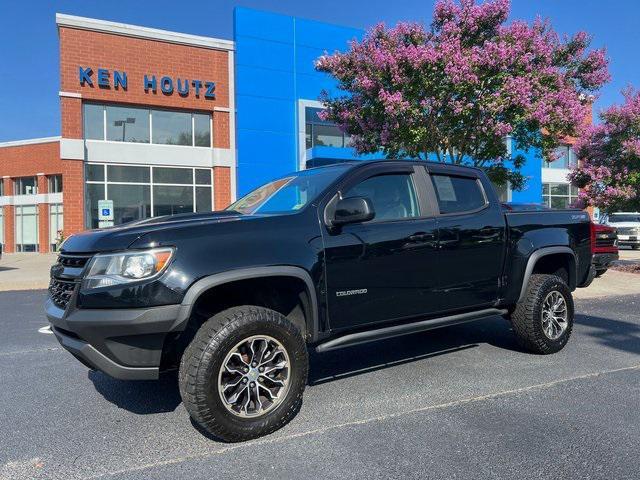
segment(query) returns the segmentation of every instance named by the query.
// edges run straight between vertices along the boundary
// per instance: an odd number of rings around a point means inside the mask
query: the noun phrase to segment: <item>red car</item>
[[[617,232],[615,228],[609,226],[598,224],[592,224],[591,234],[592,236],[592,243],[593,263],[596,270],[596,277],[599,277],[606,272],[611,264],[619,258]]]

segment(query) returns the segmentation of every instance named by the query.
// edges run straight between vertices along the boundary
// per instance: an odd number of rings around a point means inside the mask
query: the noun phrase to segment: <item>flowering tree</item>
[[[570,178],[574,184],[582,189],[579,193],[578,206],[583,207],[590,205],[598,207],[607,212],[618,210],[640,211],[640,92],[629,88],[623,92],[625,102],[620,106],[611,106],[600,114],[601,123],[588,129],[576,145],[576,151],[580,159],[579,165],[570,173]]]
[[[560,137],[576,136],[588,112],[588,97],[609,79],[605,50],[586,51],[591,39],[583,32],[561,40],[546,21],[538,19],[531,25],[521,21],[506,24],[510,7],[509,0],[491,0],[478,5],[472,0],[441,0],[436,4],[430,29],[411,23],[401,23],[389,30],[383,23],[372,28],[361,41],[352,41],[347,52],[322,55],[316,62],[316,69],[333,75],[346,95],[333,97],[324,92],[321,97],[327,107],[323,118],[334,122],[352,136],[352,143],[359,153],[371,153],[381,150],[389,157],[426,157],[429,153],[441,161],[469,163],[484,167],[497,184],[510,180],[514,189],[521,188],[526,180],[518,171],[525,159],[520,155],[512,159],[515,170],[507,169],[502,162],[508,158],[504,137],[510,134],[522,149],[536,147],[548,158],[553,158],[553,151]]]

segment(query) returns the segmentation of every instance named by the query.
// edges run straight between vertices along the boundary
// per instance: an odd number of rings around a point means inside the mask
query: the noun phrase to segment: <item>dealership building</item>
[[[60,14],[56,15],[60,61],[60,136],[0,143],[0,240],[6,252],[49,252],[55,250],[61,238],[86,229],[116,225],[148,217],[187,212],[204,212],[227,207],[234,199],[267,181],[288,172],[336,162],[372,158],[376,155],[359,156],[349,145],[349,136],[317,116],[323,105],[317,100],[322,90],[335,92],[335,80],[314,70],[314,60],[325,52],[347,49],[349,40],[363,36],[362,30],[238,7],[234,15],[234,39],[206,37]],[[552,164],[544,162],[533,152],[521,152],[528,158],[523,172],[528,178],[527,189],[515,193],[504,187],[499,193],[504,201],[544,203],[557,208],[566,207],[578,194],[565,178],[575,158],[568,144]],[[518,148],[507,139],[509,149]]]

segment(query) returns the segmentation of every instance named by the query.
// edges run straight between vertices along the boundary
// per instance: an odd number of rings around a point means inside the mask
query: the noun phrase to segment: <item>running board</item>
[[[494,316],[508,313],[507,309],[499,309],[491,308],[478,311],[454,315],[387,327],[355,333],[345,335],[328,341],[317,346],[315,350],[320,353],[342,348],[384,339],[420,332],[483,319]]]

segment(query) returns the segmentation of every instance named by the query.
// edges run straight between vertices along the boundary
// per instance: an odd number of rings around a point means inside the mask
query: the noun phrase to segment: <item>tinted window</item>
[[[196,169],[195,174],[196,184],[201,185],[210,185],[211,183],[211,170],[207,169]]]
[[[84,138],[87,139],[104,140],[104,105],[86,104],[84,106]]]
[[[107,140],[112,141],[120,141],[140,143],[149,143],[149,110],[145,109],[110,106],[106,106],[107,132]]]
[[[160,167],[155,167],[153,173],[154,177],[153,179],[154,183],[171,184],[193,184],[193,169]]]
[[[115,166],[109,165],[107,168],[108,181],[111,182],[138,183],[150,183],[150,173],[148,167],[122,166]]]
[[[99,165],[95,164],[86,164],[86,179],[89,181],[104,181],[104,165],[100,164]]]
[[[193,198],[193,187],[189,186],[153,186],[154,201],[154,215],[158,216],[185,213],[189,213],[194,211]]]
[[[177,112],[160,110],[152,110],[153,126],[153,136],[152,143],[157,144],[184,145],[192,145],[192,122],[190,113]]]
[[[414,188],[409,174],[391,174],[389,175],[382,175],[369,178],[351,188],[343,194],[343,198],[356,197],[365,197],[372,201],[375,213],[374,221],[379,220],[394,220],[419,216],[419,210]]]
[[[210,129],[211,123],[211,116],[207,114],[193,114],[194,124],[194,134],[195,146],[207,147],[211,147],[211,133]]]
[[[48,192],[51,193],[59,193],[63,191],[62,182],[62,175],[55,175],[53,176],[49,176],[48,179]]]
[[[473,178],[460,177],[444,175],[431,175],[438,201],[441,215],[442,214],[470,211],[475,210],[484,206],[486,202],[483,192],[477,180]]]

